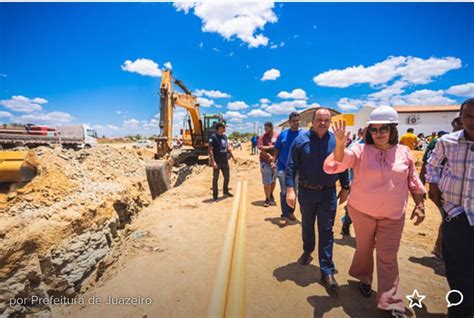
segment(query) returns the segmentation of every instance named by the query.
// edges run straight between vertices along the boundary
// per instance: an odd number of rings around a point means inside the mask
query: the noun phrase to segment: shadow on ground
[[[264,220],[268,222],[270,222],[275,225],[281,227],[279,224],[280,217],[274,217],[272,218],[265,218]],[[298,221],[294,221],[288,220],[286,227],[287,226],[291,226],[301,224],[301,222],[297,220]]]
[[[342,238],[338,239],[334,239],[334,242],[339,245],[352,247],[353,248],[355,249],[356,247],[356,241],[354,237],[348,236],[342,236]]]
[[[302,265],[297,262],[293,262],[281,267],[275,269],[273,273],[274,277],[280,282],[287,281],[287,280],[292,281],[299,286],[304,287],[308,286],[319,281],[321,276],[320,275],[320,268],[317,266],[311,264],[307,265]]]
[[[409,261],[428,267],[432,269],[433,269],[434,273],[441,276],[445,276],[445,269],[444,262],[434,256],[429,256],[417,257],[411,256],[410,258],[409,256]]]

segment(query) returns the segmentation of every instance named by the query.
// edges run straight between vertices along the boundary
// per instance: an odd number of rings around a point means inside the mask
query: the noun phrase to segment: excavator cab
[[[220,122],[224,123],[225,125],[225,121],[222,114],[210,114],[208,115],[204,115],[204,127],[203,131],[204,143],[207,148],[207,143],[211,134],[215,131],[216,124]]]

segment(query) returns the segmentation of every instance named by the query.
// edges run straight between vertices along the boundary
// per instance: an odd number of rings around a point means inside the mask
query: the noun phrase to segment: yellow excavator
[[[160,88],[160,114],[159,127],[161,131],[160,135],[156,138],[157,148],[155,156],[155,161],[148,163],[146,168],[148,181],[153,198],[166,191],[171,187],[171,167],[184,162],[188,164],[197,163],[199,156],[208,155],[208,141],[210,136],[215,129],[215,125],[219,122],[225,122],[222,114],[206,114],[201,117],[200,106],[195,96],[186,87],[181,81],[174,79],[170,70],[163,70]],[[183,143],[181,147],[174,147],[172,138],[173,126],[173,113],[176,106],[184,108],[189,116],[186,127],[182,130]],[[173,83],[180,87],[183,93],[175,92],[173,88]]]

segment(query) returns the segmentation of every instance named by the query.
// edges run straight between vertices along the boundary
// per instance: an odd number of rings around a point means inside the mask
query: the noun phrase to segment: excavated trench
[[[120,245],[134,233],[129,230],[129,226],[140,211],[151,203],[146,183],[142,180],[122,186],[115,187],[107,183],[88,184],[95,190],[100,189],[100,198],[91,199],[97,194],[91,191],[90,195],[82,197],[74,192],[82,189],[78,186],[64,196],[75,196],[72,205],[62,205],[61,198],[53,198],[54,203],[47,208],[38,207],[37,203],[27,196],[16,200],[23,199],[27,202],[15,210],[9,210],[13,215],[17,214],[21,219],[30,218],[37,218],[38,226],[31,226],[23,228],[21,224],[8,224],[0,229],[0,240],[9,239],[18,235],[16,243],[8,244],[0,249],[0,317],[21,317],[30,314],[39,314],[45,317],[49,316],[49,304],[43,301],[54,298],[67,303],[67,299],[73,299],[92,281],[97,281],[112,264],[120,257]],[[178,168],[173,168],[173,185],[178,186],[191,176],[201,171],[201,166],[188,166],[184,165]],[[60,219],[56,211],[70,211],[71,217]],[[80,216],[74,215],[75,204],[80,207]],[[52,223],[66,221],[65,226],[52,226]],[[26,235],[25,230],[36,231],[36,235]],[[7,225],[10,225],[18,230],[6,230]],[[52,240],[51,244],[45,244],[49,247],[44,249],[45,241]],[[53,241],[59,237],[64,237],[58,241]]]

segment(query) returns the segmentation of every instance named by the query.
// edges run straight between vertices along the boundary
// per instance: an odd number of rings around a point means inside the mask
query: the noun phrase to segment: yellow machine
[[[181,81],[173,78],[170,70],[163,70],[160,88],[160,117],[159,126],[161,130],[160,136],[156,139],[157,145],[157,151],[155,155],[155,159],[160,159],[149,163],[146,169],[148,182],[153,198],[168,190],[171,186],[170,182],[171,176],[171,166],[184,162],[189,163],[197,162],[199,155],[208,155],[208,142],[210,134],[214,131],[215,125],[219,122],[225,122],[221,114],[204,115],[201,119],[200,106],[197,100]],[[182,130],[183,146],[173,150],[172,141],[173,119],[173,111],[176,106],[185,108],[189,116],[188,127]],[[180,87],[184,93],[174,92],[173,83]]]
[[[30,151],[0,151],[0,183],[7,182],[27,182],[32,180],[36,175],[37,166],[38,164],[34,152]]]
[[[159,126],[161,130],[161,134],[157,139],[157,148],[156,159],[162,158],[171,153],[175,164],[183,162],[194,162],[198,160],[199,155],[207,155],[208,140],[210,135],[214,130],[215,126],[218,122],[224,122],[222,114],[205,115],[201,119],[200,106],[196,99],[181,81],[172,78],[171,70],[163,70],[160,91],[160,117]],[[184,129],[182,135],[184,148],[176,150],[172,150],[172,141],[173,111],[175,106],[183,107],[187,112],[189,116],[188,127]],[[173,82],[182,89],[185,93],[178,93],[173,91]]]

